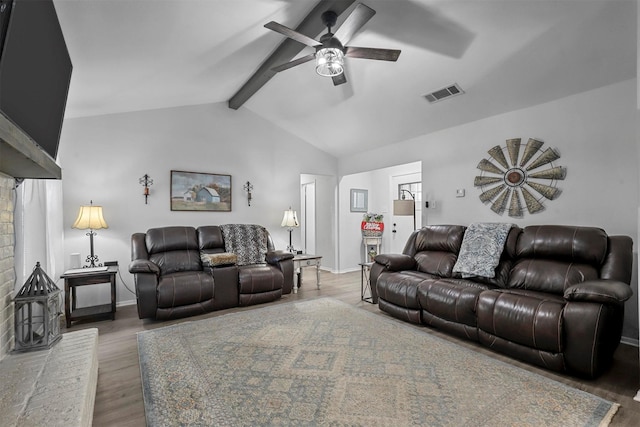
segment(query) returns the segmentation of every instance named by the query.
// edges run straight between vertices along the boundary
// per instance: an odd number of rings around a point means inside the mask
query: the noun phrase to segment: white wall
[[[65,120],[58,158],[63,171],[65,241],[65,266],[69,266],[69,253],[80,252],[84,260],[89,250],[89,242],[84,231],[71,229],[79,206],[93,200],[94,204],[102,205],[109,229],[97,231],[95,250],[101,261],[117,260],[124,280],[133,288],[133,279],[127,269],[130,259],[130,235],[135,232],[143,232],[150,228],[171,225],[214,225],[228,223],[255,223],[263,225],[269,230],[278,249],[285,249],[288,242],[288,232],[280,226],[284,209],[300,205],[300,173],[310,173],[335,176],[337,171],[336,159],[263,120],[246,109],[232,110],[223,103]],[[228,174],[232,176],[232,212],[182,212],[169,210],[170,170]],[[106,287],[92,292],[78,292],[79,305],[102,303],[109,295]],[[143,187],[137,182],[146,172],[154,180],[148,202],[144,204]],[[132,301],[136,298],[123,288],[119,280],[117,294],[118,302]],[[254,185],[252,204],[248,207],[243,185],[248,180]],[[299,242],[299,229],[295,229],[293,238]],[[333,253],[326,253],[327,258],[335,257]]]
[[[340,159],[340,175],[346,175],[405,162],[422,160],[423,193],[436,202],[436,208],[425,210],[429,224],[446,223],[467,224],[478,221],[510,221],[522,226],[533,224],[571,224],[602,227],[610,234],[623,234],[633,237],[637,249],[639,187],[638,164],[638,147],[636,133],[636,78],[619,83],[522,110],[515,111],[416,138],[405,142]],[[557,200],[546,202],[546,211],[519,219],[496,215],[477,198],[481,191],[473,187],[474,177],[480,173],[476,166],[481,159],[488,157],[487,150],[496,145],[503,145],[507,138],[539,138],[546,142],[544,147],[555,147],[562,156],[556,163],[567,168],[567,177],[557,185],[563,192]],[[638,339],[638,301],[633,297],[626,305],[624,337]],[[638,294],[636,265],[632,282],[633,293]],[[466,188],[466,197],[456,198],[455,191],[459,188]]]
[[[338,261],[336,246],[337,242],[337,179],[336,175],[324,175],[302,174],[300,177],[300,184],[315,183],[315,208],[316,234],[315,238],[316,248],[316,254],[322,256],[322,268],[331,271],[337,271]]]
[[[383,214],[384,227],[382,252],[389,251],[392,235],[392,213],[393,207],[391,202],[395,193],[391,187],[391,177],[396,176],[420,173],[420,162],[412,162],[407,164],[397,165],[344,176],[339,181],[339,251],[340,258],[339,263],[340,271],[345,272],[359,269],[358,263],[363,262],[364,252],[360,227],[364,214],[360,212],[350,212],[350,189],[364,189],[368,191],[368,212],[373,213]]]

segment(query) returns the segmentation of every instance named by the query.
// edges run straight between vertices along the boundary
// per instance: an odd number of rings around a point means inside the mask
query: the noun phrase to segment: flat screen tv
[[[17,125],[47,153],[54,159],[56,159],[72,71],[72,65],[54,5],[52,0],[0,0],[0,111],[8,118]]]

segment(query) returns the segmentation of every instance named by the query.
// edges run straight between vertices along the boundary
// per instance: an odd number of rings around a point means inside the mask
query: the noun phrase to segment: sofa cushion
[[[513,288],[532,290],[562,295],[567,288],[573,285],[588,280],[594,280],[598,279],[598,270],[591,265],[583,264],[577,264],[545,259],[524,259],[516,262],[511,271],[508,287]]]
[[[481,292],[490,288],[490,286],[463,279],[434,279],[425,279],[417,287],[418,300],[422,309],[442,319],[471,326],[476,326],[476,306],[478,298]]]
[[[600,267],[603,263],[607,254],[608,237],[604,230],[593,227],[586,227],[551,225],[544,226],[531,226],[525,227],[518,240],[516,251],[516,258],[522,258],[551,259],[569,262],[588,264]]]
[[[418,271],[442,277],[451,277],[453,267],[457,259],[457,255],[463,238],[465,227],[461,226],[447,225],[439,225],[435,226],[427,226],[416,232],[414,248],[406,253],[413,256],[416,261],[416,268]]]
[[[145,237],[145,242],[148,253],[152,254],[171,251],[194,250],[198,250],[198,241],[195,228],[186,226],[176,226],[170,227],[153,228],[148,230]]]
[[[239,294],[254,294],[282,289],[284,281],[284,277],[282,271],[277,268],[270,265],[253,265],[249,266],[244,266],[239,268]]]
[[[202,252],[209,253],[223,252],[225,247],[224,239],[221,230],[219,226],[202,226],[197,228],[197,231],[199,248]]]
[[[246,265],[265,263],[265,259],[267,251],[268,231],[263,227],[258,225],[248,224],[228,224],[220,226],[225,244],[225,251],[237,254],[237,264],[241,266]]]
[[[562,298],[535,292],[499,289],[501,290],[484,290],[479,296],[477,307],[477,320],[479,329],[491,335],[528,347],[552,353],[561,353],[563,349],[563,309],[566,303]]]
[[[443,277],[452,277],[452,270],[457,258],[456,254],[449,252],[427,251],[419,252],[414,256],[416,262],[416,269],[421,272]]]
[[[184,271],[198,271],[202,269],[198,247],[198,243],[195,228],[191,227],[166,227],[150,229],[146,232],[145,242],[149,256],[149,260],[157,265],[160,269],[161,275]]]
[[[461,245],[465,230],[465,226],[451,225],[433,225],[424,227],[417,232],[415,243],[415,252],[428,251],[445,252],[458,253]]]
[[[606,257],[607,253],[608,238],[605,232],[597,227],[555,226],[530,226],[525,228],[519,237],[516,247],[516,260],[512,269],[507,287],[548,292],[560,295],[570,286],[589,280],[598,279],[600,268]]]
[[[214,281],[212,275],[199,271],[201,272],[181,272],[169,274],[161,276],[157,288],[157,304],[158,308],[167,308],[198,303],[213,299],[214,295]]]
[[[421,307],[418,301],[417,292],[417,288],[420,283],[426,279],[434,277],[426,274],[413,271],[405,271],[401,272],[385,272],[381,273],[376,284],[377,292],[379,298],[400,307],[411,309],[419,310]]]
[[[161,252],[150,255],[149,260],[157,265],[160,269],[162,275],[186,271],[201,271],[202,267],[199,250],[183,250],[179,251]]]

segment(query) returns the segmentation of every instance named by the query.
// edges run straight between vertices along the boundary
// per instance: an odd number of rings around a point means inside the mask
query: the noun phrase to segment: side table
[[[302,267],[316,267],[317,289],[320,289],[320,269],[322,256],[309,254],[296,254],[293,259],[294,271],[297,275],[297,281],[294,280],[293,293],[297,293],[298,289],[302,284]]]
[[[81,320],[97,320],[106,318],[115,319],[116,305],[116,276],[118,272],[118,266],[109,266],[101,270],[91,269],[79,269],[66,272],[61,276],[65,282],[65,316],[67,329],[71,326],[72,321]],[[87,307],[77,308],[76,299],[76,288],[84,286],[96,285],[104,283],[110,283],[111,291],[111,303]]]
[[[371,267],[374,263],[372,262],[367,262],[365,263],[358,263],[361,267],[361,300],[369,303],[374,304],[371,287],[370,277]]]

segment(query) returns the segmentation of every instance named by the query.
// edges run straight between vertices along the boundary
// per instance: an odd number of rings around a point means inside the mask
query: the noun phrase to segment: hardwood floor
[[[94,426],[145,426],[145,421],[136,337],[137,332],[166,326],[177,323],[222,315],[227,313],[254,309],[261,306],[230,309],[190,318],[164,322],[143,321],[137,318],[136,306],[118,307],[115,321],[108,321],[74,324],[68,331],[94,327],[99,329],[99,373],[93,423]],[[466,347],[596,395],[621,405],[612,422],[612,426],[637,426],[640,419],[640,403],[632,400],[640,387],[638,347],[621,344],[616,353],[612,368],[596,380],[583,380],[543,370],[514,360],[498,354],[472,343],[454,338],[429,328],[411,325],[427,333],[433,334]],[[317,291],[315,283],[315,274],[305,274],[305,283],[297,294],[287,295],[272,305],[321,296],[330,296],[381,316],[392,318],[379,310],[377,306],[360,301],[360,272],[337,274],[321,272],[322,289]]]

